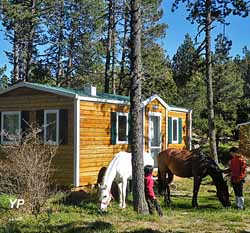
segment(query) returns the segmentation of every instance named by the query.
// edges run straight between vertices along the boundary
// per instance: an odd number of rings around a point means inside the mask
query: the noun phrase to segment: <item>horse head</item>
[[[221,169],[220,169],[216,162],[210,157],[201,151],[199,153],[202,159],[203,167],[204,168],[203,170],[209,174],[212,178],[217,190],[217,197],[224,207],[229,207],[231,204],[229,198],[229,194],[227,182],[224,179],[222,173],[225,171]]]
[[[215,184],[217,189],[217,196],[219,200],[225,208],[231,206],[230,200],[229,197],[229,193],[228,188],[227,181],[224,180],[223,175],[224,170],[220,169],[218,165],[214,162],[216,168],[215,169],[215,174],[218,173],[215,176],[216,180],[214,179]]]
[[[215,183],[217,190],[217,196],[219,200],[225,208],[231,206],[230,200],[229,198],[229,194],[227,182],[224,179],[222,173],[223,175],[224,170],[220,169],[218,165],[213,161],[215,169],[214,172],[214,176],[211,175],[212,178]]]
[[[107,208],[110,203],[110,202],[112,198],[111,192],[110,191],[107,186],[108,185],[100,185],[99,187],[99,191],[100,195],[99,193],[100,210],[104,212],[107,211]]]

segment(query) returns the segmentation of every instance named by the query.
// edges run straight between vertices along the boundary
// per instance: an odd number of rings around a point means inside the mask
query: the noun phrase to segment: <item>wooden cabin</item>
[[[239,131],[239,148],[245,156],[250,157],[250,122],[247,122],[239,124],[238,123],[237,127]]]
[[[61,185],[67,186],[72,184],[76,187],[91,184],[96,184],[98,175],[102,167],[106,167],[116,153],[122,150],[129,151],[128,135],[129,127],[129,117],[130,101],[129,97],[101,93],[96,93],[95,87],[91,86],[87,88],[78,90],[25,82],[21,82],[10,87],[0,92],[0,129],[4,130],[8,129],[10,133],[21,130],[25,127],[24,122],[36,122],[44,128],[43,133],[43,142],[59,145],[53,164],[56,168],[56,182]],[[144,151],[150,152],[155,157],[160,151],[170,147],[191,149],[191,110],[166,104],[159,96],[155,95],[142,102],[143,122],[143,137]],[[12,143],[2,135],[0,143]]]

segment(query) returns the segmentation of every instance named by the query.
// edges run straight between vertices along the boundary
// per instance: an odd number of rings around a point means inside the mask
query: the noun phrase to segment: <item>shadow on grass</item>
[[[61,200],[64,205],[75,205],[79,206],[84,202],[96,201],[97,200],[97,196],[94,196],[87,192],[83,190],[81,190],[77,191],[71,192],[67,195]]]
[[[48,233],[115,233],[117,232],[111,223],[100,221],[90,222],[82,222],[76,225],[76,223],[70,223],[59,225],[53,225],[36,226],[35,230],[31,232]],[[30,232],[28,224],[27,226],[24,225],[20,227],[12,225],[8,225],[0,227],[0,232],[12,232],[19,233],[26,232],[27,229],[29,233]]]
[[[144,229],[141,229],[133,231],[128,231],[123,233],[183,233],[186,231],[179,230],[175,231],[169,230],[163,231],[155,230],[148,228]]]
[[[46,232],[71,233],[115,233],[117,232],[111,223],[100,221],[94,221],[96,222],[88,223],[84,223],[80,224],[85,226],[75,226],[75,224],[71,224],[73,223],[57,226],[48,227]]]
[[[171,202],[170,207],[172,209],[182,209],[195,210],[195,208],[192,207],[192,200],[191,200],[183,202],[177,201],[175,201]],[[221,204],[221,206],[219,206],[215,203],[206,203],[203,201],[198,202],[198,207],[197,209],[200,210],[205,209],[203,210],[209,209],[214,210],[223,208]],[[170,208],[167,206],[163,205],[164,208]]]
[[[162,231],[154,230],[148,228],[146,229],[141,229],[133,231],[130,231],[130,233],[164,233]]]

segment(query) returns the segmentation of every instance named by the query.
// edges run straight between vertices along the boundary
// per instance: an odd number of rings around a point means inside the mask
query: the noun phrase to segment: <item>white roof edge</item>
[[[142,102],[142,106],[143,108],[148,104],[154,100],[156,99],[159,100],[160,103],[169,111],[174,111],[183,112],[187,113],[190,112],[190,109],[179,107],[174,107],[170,106],[160,97],[156,94],[152,96]]]
[[[161,104],[166,108],[168,108],[168,106],[164,100],[156,94],[148,98],[142,102],[142,107],[144,107],[151,102],[156,99],[158,99]]]
[[[22,82],[15,84],[1,91],[0,90],[0,95],[1,95],[10,91],[14,90],[18,88],[25,87],[34,89],[38,90],[52,93],[68,97],[74,98],[78,98],[78,94],[68,93],[67,93],[63,91],[58,90],[54,90],[44,87],[32,84],[33,83],[25,82]]]
[[[180,107],[175,107],[169,106],[168,110],[171,111],[175,111],[188,113],[189,112],[193,110],[189,109]]]
[[[246,122],[238,124],[237,125],[236,127],[238,128],[238,127],[250,124],[250,122]]]
[[[115,100],[101,98],[97,97],[83,96],[79,96],[78,99],[80,100],[94,102],[106,103],[121,104],[126,105],[130,105],[130,102],[129,101]]]

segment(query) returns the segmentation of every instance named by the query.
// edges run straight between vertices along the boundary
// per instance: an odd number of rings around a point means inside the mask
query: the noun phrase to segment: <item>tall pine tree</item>
[[[147,204],[145,199],[144,186],[144,173],[142,141],[142,132],[141,95],[141,82],[142,74],[141,51],[141,12],[141,0],[131,0],[131,84],[130,101],[131,105],[130,109],[131,119],[131,141],[132,163],[133,194],[133,200],[134,210],[139,213],[143,213],[147,212]]]
[[[241,100],[243,93],[243,81],[241,77],[238,73],[236,64],[230,58],[229,54],[231,47],[232,43],[225,35],[219,34],[216,39],[215,49],[216,47],[215,53],[213,57],[213,69],[214,73],[213,78],[214,86],[213,84],[215,117],[216,121],[217,139],[216,137],[217,149],[219,145],[219,137],[232,136],[236,125],[237,115],[237,107]]]
[[[173,10],[177,9],[180,2],[186,3],[186,8],[189,12],[188,18],[192,23],[197,22],[199,30],[198,35],[200,35],[203,31],[204,35],[204,40],[199,48],[199,52],[200,51],[205,48],[206,66],[206,70],[207,98],[208,120],[209,135],[210,145],[210,153],[213,158],[218,162],[218,158],[216,144],[216,135],[215,122],[214,109],[213,88],[212,67],[211,40],[211,36],[212,26],[214,22],[218,22],[224,24],[226,23],[226,17],[231,14],[246,16],[248,15],[249,11],[248,1],[240,0],[236,1],[232,0],[226,0],[222,1],[218,0],[204,0],[200,1],[196,0],[175,0],[173,4]]]

